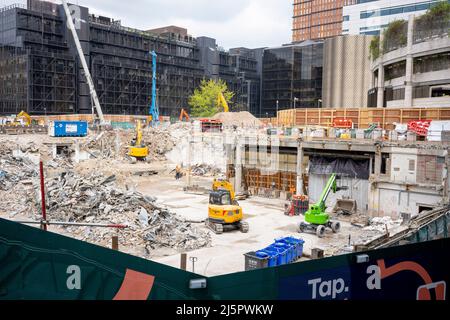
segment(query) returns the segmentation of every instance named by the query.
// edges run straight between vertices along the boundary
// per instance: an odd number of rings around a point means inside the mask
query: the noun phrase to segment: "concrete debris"
[[[16,185],[20,182],[37,176],[37,172],[35,166],[31,161],[26,158],[20,157],[15,157],[9,154],[2,154],[0,158],[0,190],[7,191],[12,189]]]
[[[217,168],[213,166],[204,164],[199,164],[201,165],[194,165],[191,169],[192,175],[197,176],[214,176],[219,174],[222,172],[221,169]]]
[[[166,246],[180,250],[190,250],[210,246],[211,238],[208,231],[199,230],[190,224],[185,222],[172,212],[156,205],[156,198],[143,195],[135,191],[125,191],[118,188],[115,182],[116,178],[114,175],[106,176],[96,173],[86,177],[80,176],[72,172],[63,172],[58,176],[47,180],[48,204],[48,215],[53,220],[74,222],[93,221],[100,223],[124,224],[130,227],[120,231],[126,243],[132,242],[137,245],[141,244],[147,248],[147,252]],[[108,244],[112,230],[105,230],[98,228],[92,228],[88,233],[84,234],[85,230],[79,230],[78,234],[83,233],[82,238],[91,242],[100,242],[104,241]]]
[[[364,215],[356,215],[358,216],[354,216],[351,220],[351,224],[355,226],[363,228],[369,226],[370,224],[370,219],[368,216]]]
[[[123,130],[119,129],[114,131],[104,132],[92,137],[82,145],[81,149],[89,153],[93,158],[108,159],[113,159],[124,160],[127,156],[129,150],[128,148],[132,140],[135,136],[135,130]],[[153,161],[161,161],[166,160],[165,154],[173,149],[175,143],[170,133],[167,129],[151,128],[147,128],[143,130],[143,143],[148,146],[149,152],[148,160]]]
[[[403,220],[402,219],[396,220],[392,220],[392,218],[388,216],[384,216],[386,217],[376,217],[371,219],[370,221],[370,225],[367,227],[363,228],[363,230],[368,231],[373,231],[386,232],[386,226],[388,231],[395,228],[400,226]]]

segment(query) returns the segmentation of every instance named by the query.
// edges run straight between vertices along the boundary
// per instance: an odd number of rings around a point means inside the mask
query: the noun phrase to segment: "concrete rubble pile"
[[[400,226],[402,222],[402,219],[396,220],[392,220],[392,218],[388,216],[384,216],[386,217],[375,217],[370,220],[370,225],[364,228],[363,229],[363,230],[368,231],[373,231],[386,232],[386,227],[388,231],[392,229],[396,228]]]
[[[38,176],[38,168],[35,163],[25,157],[15,156],[13,151],[17,150],[17,146],[10,144],[11,145],[2,144],[0,158],[0,196],[2,200],[0,203],[0,211],[9,214],[10,217],[14,217],[15,215],[25,213],[31,209],[27,199],[27,193],[33,190],[32,183]],[[28,146],[23,146],[21,152],[26,151]],[[31,149],[35,150],[34,145]]]
[[[212,241],[209,232],[198,229],[186,222],[170,211],[155,204],[156,199],[142,194],[133,190],[126,191],[118,188],[115,183],[116,176],[106,176],[96,173],[86,177],[82,177],[72,172],[65,172],[47,181],[49,217],[54,220],[70,222],[78,222],[124,224],[129,227],[119,232],[124,242],[145,246],[149,254],[152,250],[164,247],[169,247],[179,250],[190,250],[209,246]],[[71,231],[85,240],[102,244],[106,246],[110,244],[111,236],[115,231],[110,229],[96,228],[76,228],[70,227]]]
[[[192,175],[197,176],[213,176],[221,174],[222,170],[214,166],[203,164],[199,164],[198,165],[194,165],[191,169]]]
[[[166,160],[166,154],[172,150],[175,146],[175,142],[169,130],[160,129],[156,128],[148,128],[144,130],[143,139],[144,143],[148,146],[149,150],[149,159],[155,161],[155,160],[160,161]]]
[[[82,150],[87,151],[93,158],[108,159],[113,159],[124,160],[127,156],[129,150],[130,142],[134,139],[136,134],[134,130],[127,130],[117,129],[114,131],[103,132],[91,138],[82,146]],[[161,161],[166,160],[165,154],[172,150],[175,144],[168,130],[155,128],[147,128],[143,130],[143,143],[148,146],[149,152],[148,160],[153,161]]]

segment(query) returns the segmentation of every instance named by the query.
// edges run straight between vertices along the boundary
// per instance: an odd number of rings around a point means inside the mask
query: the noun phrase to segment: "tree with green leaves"
[[[191,116],[196,117],[209,117],[213,116],[218,113],[223,111],[222,107],[218,103],[218,96],[221,92],[229,104],[234,95],[234,93],[228,90],[226,82],[222,80],[214,81],[216,80],[202,80],[199,88],[195,90],[193,94],[189,97],[189,105],[191,109]]]

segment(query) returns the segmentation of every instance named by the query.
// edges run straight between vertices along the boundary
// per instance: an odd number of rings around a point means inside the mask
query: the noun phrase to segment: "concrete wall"
[[[369,45],[373,37],[369,36],[355,35],[350,36],[341,36],[325,40],[324,49],[323,89],[322,87],[323,105],[324,108],[357,108],[367,106],[367,93],[370,87],[371,81]]]
[[[372,190],[369,201],[369,215],[373,217],[380,216],[389,216],[395,219],[400,219],[402,213],[408,213],[413,216],[419,214],[419,206],[426,206],[433,207],[438,206],[443,197],[435,190],[420,188],[411,188],[408,192],[405,187],[388,183],[382,183],[384,184],[379,184],[377,188]]]
[[[418,159],[416,154],[410,154],[396,153],[392,154],[391,161],[391,170],[390,177],[393,182],[412,183],[416,183],[417,169],[417,159]],[[415,170],[408,170],[413,168]],[[413,166],[410,168],[410,164]]]

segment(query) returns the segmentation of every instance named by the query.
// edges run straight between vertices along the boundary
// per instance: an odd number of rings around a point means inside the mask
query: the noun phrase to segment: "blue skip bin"
[[[275,246],[279,248],[284,249],[286,253],[286,263],[290,263],[293,261],[294,257],[294,248],[290,244],[278,242],[279,243],[275,243]]]
[[[282,245],[281,247],[276,245],[277,244],[273,244],[267,248],[274,250],[278,252],[277,262],[277,266],[284,265],[288,263],[287,256],[287,250]]]
[[[305,242],[303,239],[298,239],[294,237],[287,237],[276,239],[274,243],[267,247],[256,252],[250,252],[245,254],[246,260],[245,269],[246,271],[255,269],[280,266],[288,264],[297,261],[303,255],[303,246]]]
[[[293,237],[288,237],[284,238],[276,239],[276,243],[280,244],[284,244],[288,249],[290,253],[290,262],[293,262],[297,260],[302,256],[303,250],[303,246],[304,242],[302,239],[298,239]]]
[[[278,257],[279,255],[278,250],[269,247],[264,249],[261,251],[267,253],[269,257],[268,262],[268,267],[274,267],[278,265]]]

